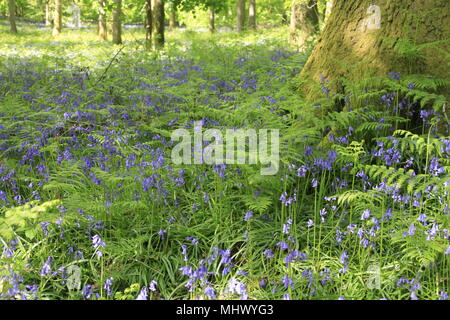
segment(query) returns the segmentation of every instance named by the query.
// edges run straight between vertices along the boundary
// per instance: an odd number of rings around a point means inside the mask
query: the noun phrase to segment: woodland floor
[[[147,296],[151,299],[208,298],[265,299],[444,299],[449,291],[449,178],[450,138],[433,134],[428,141],[417,142],[422,133],[432,132],[431,115],[421,114],[423,129],[415,136],[406,134],[408,120],[394,110],[401,102],[388,90],[380,93],[379,103],[353,109],[345,114],[317,115],[319,106],[332,103],[324,86],[324,99],[315,103],[303,101],[296,90],[296,78],[309,55],[287,46],[288,29],[278,28],[238,34],[230,32],[213,35],[183,30],[168,33],[166,49],[157,53],[145,50],[143,29],[126,29],[124,47],[98,42],[94,30],[66,31],[55,41],[47,29],[23,25],[19,36],[7,34],[5,24],[0,27],[0,237],[4,250],[0,264],[0,298],[79,299],[133,299]],[[191,130],[195,121],[202,121],[204,128],[260,128],[281,130],[280,170],[276,176],[261,176],[259,165],[174,165],[171,160],[171,133],[180,127]],[[74,265],[80,270],[80,284],[73,282]],[[407,180],[422,175],[422,180],[410,188]],[[430,144],[426,155],[413,145]],[[390,79],[408,87],[407,79]]]

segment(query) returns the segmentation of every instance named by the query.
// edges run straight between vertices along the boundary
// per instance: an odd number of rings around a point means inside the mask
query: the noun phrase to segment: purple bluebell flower
[[[155,292],[156,290],[157,281],[153,280],[152,280],[149,285],[149,288],[147,288],[151,291]]]
[[[361,220],[365,220],[369,218],[370,216],[371,210],[369,209],[365,209],[367,210],[364,210],[361,216]]]
[[[274,256],[270,249],[266,249],[263,253],[267,258],[273,258]]]
[[[104,288],[106,291],[106,293],[108,297],[111,296],[111,289],[112,283],[114,279],[115,278],[111,277],[109,278],[105,281]]]
[[[159,233],[158,234],[161,238],[163,241],[165,238],[165,234],[168,232],[165,230],[161,230],[157,232]]]
[[[251,211],[249,211],[245,213],[244,221],[249,221],[253,216],[253,212]]]
[[[214,288],[210,286],[207,286],[204,290],[204,294],[210,298],[210,299],[214,299],[216,296]]]
[[[52,256],[49,256],[47,260],[44,264],[41,270],[40,274],[42,277],[51,274],[51,268],[52,260]]]
[[[141,290],[139,294],[138,295],[135,300],[148,300],[148,292],[147,287],[144,286]]]
[[[84,299],[90,299],[93,294],[93,290],[91,285],[85,285],[83,288],[81,293]]]

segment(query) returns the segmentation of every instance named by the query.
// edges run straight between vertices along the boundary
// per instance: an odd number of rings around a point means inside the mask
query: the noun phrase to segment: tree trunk
[[[237,5],[237,31],[240,32],[244,30],[245,26],[245,0],[238,0]]]
[[[50,0],[47,0],[45,6],[45,24],[46,26],[50,26],[52,24],[51,21],[51,15]]]
[[[122,22],[121,18],[122,12],[122,1],[120,0],[115,0],[114,3],[114,7],[112,15],[113,15],[113,28],[112,30],[113,44],[122,44]]]
[[[291,9],[290,36],[290,42],[296,45],[300,48],[304,48],[307,42],[308,41],[312,40],[318,30],[319,20],[319,16],[317,8],[317,1],[313,0],[298,2],[299,1],[293,2]]]
[[[98,35],[100,40],[103,41],[107,41],[107,31],[106,14],[105,7],[106,5],[105,0],[99,0],[98,5],[99,3],[99,8],[98,27]]]
[[[156,50],[164,46],[165,39],[164,36],[164,0],[152,0],[153,22],[153,33],[152,38],[153,42],[153,46]]]
[[[320,96],[320,85],[314,85],[320,82],[323,77],[331,81],[328,85],[329,89],[344,93],[342,82],[338,79],[344,77],[350,80],[356,80],[371,76],[385,75],[390,72],[413,73],[425,74],[444,79],[450,79],[450,69],[443,66],[446,59],[446,52],[450,52],[448,43],[440,43],[441,51],[434,48],[426,48],[423,52],[423,57],[400,56],[397,50],[402,43],[400,39],[412,39],[416,44],[420,44],[438,41],[444,41],[450,38],[450,2],[446,0],[373,0],[373,4],[363,0],[350,0],[346,1],[335,1],[333,9],[320,38],[312,54],[301,72],[302,84],[301,90],[308,99],[312,100]],[[448,87],[444,94],[448,95]]]
[[[17,33],[16,21],[15,14],[15,4],[14,0],[8,0],[9,13],[10,29],[12,33]]]
[[[147,49],[150,49],[151,47],[152,34],[153,24],[152,7],[151,0],[146,0],[145,10],[146,10],[145,28],[146,30],[146,41]]]
[[[249,5],[249,27],[253,29],[256,29],[256,0],[250,0]]]
[[[216,32],[215,31],[215,10],[213,6],[210,6],[209,11],[209,31],[212,33]]]
[[[178,27],[177,16],[177,8],[175,2],[171,2],[170,4],[169,21],[169,29],[172,30],[173,30]]]
[[[324,23],[326,23],[332,11],[333,5],[333,0],[328,0],[327,4],[326,5],[325,16]]]
[[[55,0],[54,17],[53,27],[53,31],[52,32],[53,36],[56,36],[60,34],[62,29],[62,0]]]

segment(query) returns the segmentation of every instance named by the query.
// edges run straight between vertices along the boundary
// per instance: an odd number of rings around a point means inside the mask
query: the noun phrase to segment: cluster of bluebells
[[[148,71],[151,62],[138,62],[130,70],[131,84],[119,81],[110,88],[121,87],[126,94],[118,96],[113,89],[98,90],[90,86],[88,73],[72,74],[70,70],[38,73],[29,65],[18,66],[12,73],[5,92],[12,92],[25,101],[36,114],[36,120],[23,113],[0,124],[0,151],[8,161],[0,161],[0,207],[11,207],[44,198],[48,190],[58,189],[57,182],[66,187],[69,200],[72,190],[87,188],[86,201],[101,201],[109,221],[112,211],[125,206],[129,209],[131,204],[151,203],[154,209],[169,208],[170,213],[153,232],[165,246],[173,245],[177,229],[170,226],[177,223],[184,227],[226,196],[211,187],[218,182],[242,188],[243,172],[223,163],[200,170],[174,168],[170,161],[170,153],[173,143],[157,128],[151,128],[141,119],[156,119],[166,131],[181,127],[192,129],[194,121],[181,112],[186,109],[190,110],[192,101],[213,110],[241,110],[240,99],[253,94],[257,95],[254,112],[264,108],[278,120],[284,121],[280,106],[287,100],[275,89],[274,82],[285,82],[290,75],[299,71],[294,68],[283,67],[282,62],[296,53],[277,48],[267,57],[264,72],[257,72],[252,64],[255,59],[246,54],[235,59],[236,72],[230,77],[209,74],[205,65],[190,59],[177,58],[159,60],[156,70]],[[274,196],[274,206],[281,206],[283,212],[291,212],[305,204],[299,200],[311,190],[289,185],[294,180],[311,185],[315,197],[323,191],[337,194],[354,188],[353,182],[364,191],[383,195],[390,206],[383,212],[371,206],[364,207],[356,216],[350,217],[348,202],[340,205],[336,197],[325,197],[326,206],[319,206],[315,220],[306,211],[301,224],[294,215],[281,222],[273,233],[274,243],[255,249],[265,262],[285,268],[280,274],[275,274],[272,283],[282,288],[280,297],[291,299],[291,293],[303,280],[312,295],[319,286],[325,287],[335,280],[332,267],[327,265],[313,272],[314,257],[310,256],[305,237],[316,237],[318,231],[331,229],[338,276],[346,276],[351,267],[352,248],[345,245],[354,240],[358,251],[375,253],[380,247],[382,225],[407,240],[424,234],[426,241],[449,241],[445,254],[450,254],[450,243],[447,228],[436,214],[427,209],[416,215],[425,202],[444,208],[439,214],[449,215],[448,194],[442,186],[430,185],[422,191],[409,194],[393,184],[372,181],[367,172],[355,163],[339,163],[339,152],[308,145],[298,154],[299,162],[289,165],[286,175],[280,179],[290,187]],[[213,248],[211,254],[204,259],[196,260],[203,238],[182,235],[181,256],[185,265],[178,270],[186,278],[185,289],[193,295],[202,295],[214,300],[221,294],[247,299],[251,295],[246,284],[251,272],[237,270],[232,249]],[[105,238],[110,246],[105,223],[97,219],[98,212],[85,212],[82,208],[70,218],[75,221],[71,230],[66,230],[65,217],[71,213],[60,207],[61,218],[57,222],[43,221],[37,226],[47,242],[53,241],[52,235],[57,234],[57,242],[69,260],[76,263],[85,258],[95,257],[95,263],[107,259]],[[379,163],[388,166],[413,168],[419,160],[402,154],[399,140],[391,136],[378,142],[371,154]],[[10,284],[7,292],[0,292],[0,298],[36,299],[39,289],[36,284],[25,285],[23,277],[10,269],[0,280]],[[58,265],[60,259],[53,253],[41,258],[36,273],[44,280],[60,278],[63,285],[67,276],[65,268]],[[88,280],[79,292],[84,299],[100,298],[99,288],[103,288],[107,297],[112,297],[114,286],[118,286],[113,277],[106,276],[101,284]],[[426,171],[433,177],[447,178],[445,160],[450,159],[450,139],[442,139],[442,156],[432,156]],[[388,110],[411,112],[412,104],[393,91],[381,96],[381,100]],[[330,143],[346,147],[359,132],[350,125],[346,128],[327,134]],[[401,278],[397,286],[409,290],[411,299],[418,299],[421,285],[417,280]],[[228,128],[227,119],[220,119],[213,113],[202,118],[204,128]],[[147,300],[152,292],[156,292],[158,283],[154,280],[139,289],[136,300]],[[18,249],[19,240],[15,239],[3,246],[2,259],[12,259]],[[33,88],[48,77],[52,78],[54,90],[43,96]],[[247,232],[256,225],[253,210],[244,213],[246,244],[250,243]],[[173,88],[192,84],[196,97],[175,96]],[[328,79],[321,75],[321,88],[326,98],[333,98]],[[430,125],[434,111],[422,110],[419,115],[425,125]],[[402,214],[409,218],[403,229],[392,227]],[[330,190],[323,190],[325,176],[331,176]],[[82,235],[78,242],[67,238],[66,233]],[[28,121],[34,121],[35,133],[29,133]],[[68,168],[75,168],[70,175],[60,176]],[[260,280],[261,290],[269,286],[266,280]],[[401,75],[392,73],[391,78],[398,82]],[[226,286],[219,289],[216,284],[222,279]],[[447,292],[441,291],[439,298],[448,299]],[[292,272],[298,265],[302,265],[302,272]],[[193,190],[188,198],[184,196],[185,190]],[[32,182],[21,177],[33,175]],[[9,126],[9,122],[17,122],[18,126]],[[412,82],[407,88],[412,89],[416,86]],[[77,95],[73,88],[82,88]],[[385,125],[385,119],[375,119]],[[55,150],[50,157],[48,150]]]

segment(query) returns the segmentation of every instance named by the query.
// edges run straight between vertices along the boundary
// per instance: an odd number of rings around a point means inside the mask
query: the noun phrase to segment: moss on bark
[[[450,79],[450,71],[447,58],[449,50],[450,26],[450,0],[374,0],[369,3],[363,0],[335,0],[332,12],[328,20],[321,36],[312,54],[303,69],[300,76],[301,90],[306,98],[312,100],[318,97],[321,93],[317,85],[321,80],[321,74],[331,82],[332,89],[336,90],[339,82],[339,78],[344,77],[350,80],[356,80],[375,75],[385,75],[390,72],[411,73],[421,73],[444,79]],[[440,49],[430,47],[423,50],[419,56],[407,52],[399,53],[399,48],[405,47],[406,39],[411,39],[410,46],[433,42],[439,42]],[[380,20],[378,25],[376,19],[378,9],[372,6],[379,7]],[[448,97],[448,88],[444,88],[442,93]]]

